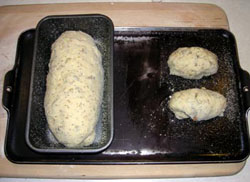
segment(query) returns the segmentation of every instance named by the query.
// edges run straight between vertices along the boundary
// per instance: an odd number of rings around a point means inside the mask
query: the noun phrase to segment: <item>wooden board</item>
[[[79,3],[75,4],[61,4],[39,5],[9,6],[0,7],[0,83],[2,89],[3,82],[4,74],[13,67],[15,58],[16,45],[19,34],[28,29],[34,28],[40,19],[48,15],[71,14],[84,14],[95,13],[104,14],[110,17],[113,21],[115,26],[176,27],[195,27],[218,28],[229,29],[227,18],[223,10],[216,6],[209,4],[175,3]],[[222,175],[230,175],[235,173],[242,169],[245,163],[211,164],[159,165],[39,165],[15,164],[8,161],[4,154],[4,143],[7,120],[7,115],[5,110],[1,106],[0,111],[0,176],[9,177],[67,178],[152,178],[175,177],[215,176]],[[0,95],[2,95],[2,90],[1,88]]]

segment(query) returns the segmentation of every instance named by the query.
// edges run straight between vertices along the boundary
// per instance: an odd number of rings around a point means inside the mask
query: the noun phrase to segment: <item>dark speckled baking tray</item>
[[[112,21],[104,15],[90,14],[88,15],[77,15],[55,16],[50,16],[46,17],[39,22],[36,28],[34,51],[32,70],[29,102],[27,123],[26,138],[27,143],[34,151],[42,152],[84,153],[89,152],[87,153],[99,152],[109,146],[113,137],[113,43],[114,29]],[[62,33],[69,30],[80,31],[84,32],[92,36],[102,56],[102,63],[104,71],[104,88],[103,97],[100,115],[96,128],[96,136],[94,142],[89,146],[85,146],[78,148],[68,148],[58,142],[50,130],[46,118],[44,110],[44,99],[46,88],[46,79],[48,71],[48,65],[50,58],[51,50],[51,46]]]
[[[248,73],[240,68],[235,40],[232,34],[225,30],[169,28],[116,28],[114,39],[114,135],[113,141],[107,149],[101,152],[93,154],[44,154],[33,151],[25,144],[25,127],[27,120],[27,106],[29,95],[29,88],[34,38],[34,30],[24,32],[19,39],[15,68],[6,74],[4,90],[11,86],[11,92],[4,92],[3,103],[9,112],[9,119],[5,147],[5,153],[9,160],[18,163],[41,163],[72,164],[152,164],[191,163],[211,163],[240,162],[246,160],[249,154],[249,139],[246,115],[250,104],[250,96],[247,88],[250,84],[250,78]],[[197,86],[219,91],[229,99],[229,105],[224,116],[201,122],[194,122],[188,119],[178,121],[166,106],[169,95],[176,91]],[[220,67],[218,74],[195,81],[185,80],[175,76],[170,76],[166,61],[171,52],[181,46],[199,46],[204,47],[218,54]]]

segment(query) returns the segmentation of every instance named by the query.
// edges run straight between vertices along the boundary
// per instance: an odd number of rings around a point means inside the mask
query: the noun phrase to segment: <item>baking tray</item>
[[[89,14],[87,15],[82,15],[48,16],[42,19],[38,24],[36,28],[33,59],[29,102],[26,135],[26,142],[34,151],[47,153],[49,152],[64,153],[92,153],[101,151],[109,146],[113,137],[113,59],[113,47],[114,27],[112,21],[107,17],[103,15],[93,14]],[[62,33],[69,30],[80,31],[84,32],[92,36],[102,56],[102,63],[104,71],[104,88],[101,109],[99,119],[96,125],[96,136],[93,144],[87,146],[71,148],[64,146],[57,141],[49,128],[44,109],[44,100],[46,88],[46,79],[48,71],[48,66],[50,59],[52,45]]]
[[[212,30],[174,28],[131,28],[115,28],[114,55],[114,138],[110,146],[104,151],[94,154],[43,154],[33,151],[25,144],[25,127],[27,120],[27,110],[32,59],[35,30],[30,30],[22,33],[18,42],[16,62],[15,67],[5,76],[3,103],[9,114],[5,145],[5,154],[10,161],[17,163],[73,164],[160,164],[183,163],[203,163],[240,162],[246,160],[249,154],[249,140],[246,117],[250,101],[250,97],[248,89],[250,85],[250,78],[248,73],[240,68],[235,40],[232,34],[225,30]],[[188,119],[184,120],[177,120],[172,113],[166,107],[169,95],[176,91],[196,86],[204,86],[210,89],[218,91],[229,98],[229,105],[224,116],[201,122],[194,122]],[[201,46],[209,49],[218,55],[220,67],[216,75],[195,81],[190,81],[174,76],[170,76],[166,61],[171,52],[181,46]]]

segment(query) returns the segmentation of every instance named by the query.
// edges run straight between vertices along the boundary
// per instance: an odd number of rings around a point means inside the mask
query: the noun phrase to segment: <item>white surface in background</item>
[[[249,32],[250,28],[250,1],[248,0],[204,0],[206,1],[198,0],[161,0],[113,0],[51,0],[0,0],[0,5],[32,4],[57,3],[87,2],[189,2],[206,3],[210,3],[215,4],[222,8],[226,13],[229,21],[230,27],[231,32],[234,34],[237,41],[239,57],[242,68],[250,72],[250,36]],[[207,182],[205,181],[214,182],[246,182],[250,181],[250,158],[241,172],[233,176],[220,177],[198,178],[185,178],[163,179],[145,179],[123,180],[112,180],[112,181],[116,182],[122,182],[126,181],[135,182],[148,182],[152,181],[157,182]],[[66,182],[78,182],[87,181],[96,182],[100,180],[72,180],[64,179],[66,180],[48,179],[32,179],[2,178],[0,181],[3,182],[14,182],[18,181],[23,182],[55,182],[59,181]],[[101,180],[101,182],[106,182],[110,181],[110,180]]]

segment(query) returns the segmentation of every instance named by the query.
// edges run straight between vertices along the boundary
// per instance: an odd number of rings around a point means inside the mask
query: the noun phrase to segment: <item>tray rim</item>
[[[229,161],[231,160],[221,161],[175,161],[151,162],[147,161],[139,162],[118,162],[120,161],[114,162],[101,162],[103,161],[95,162],[78,162],[74,161],[70,162],[33,162],[21,162],[11,161],[15,163],[22,163],[47,164],[85,164],[89,165],[94,164],[92,165],[99,164],[103,165],[105,164],[109,165],[114,164],[132,164],[130,165],[139,164],[161,164],[200,164],[221,163],[237,163],[242,162],[246,160],[248,156],[241,160],[237,160]],[[119,30],[119,28],[125,28],[123,27],[118,27],[114,29],[117,30]],[[146,27],[131,27],[134,28],[142,28],[144,29]],[[168,30],[174,30],[171,28],[165,27]],[[150,27],[150,29],[154,29],[158,27]],[[199,30],[204,30],[204,28],[199,28]],[[186,30],[190,30],[189,28],[185,28]],[[229,32],[230,34],[232,33],[227,30],[225,31]],[[215,27],[215,30],[219,30],[221,29],[216,29]],[[21,33],[25,33],[27,31],[25,31]],[[164,27],[159,27],[162,29]],[[193,29],[197,29],[195,28],[190,28]],[[33,29],[28,29],[31,30],[35,30]],[[220,30],[224,30],[226,29],[222,29]],[[13,68],[11,71],[14,70]],[[126,28],[128,28],[127,26]],[[176,29],[175,27],[174,29]],[[247,116],[247,113],[246,114]]]

